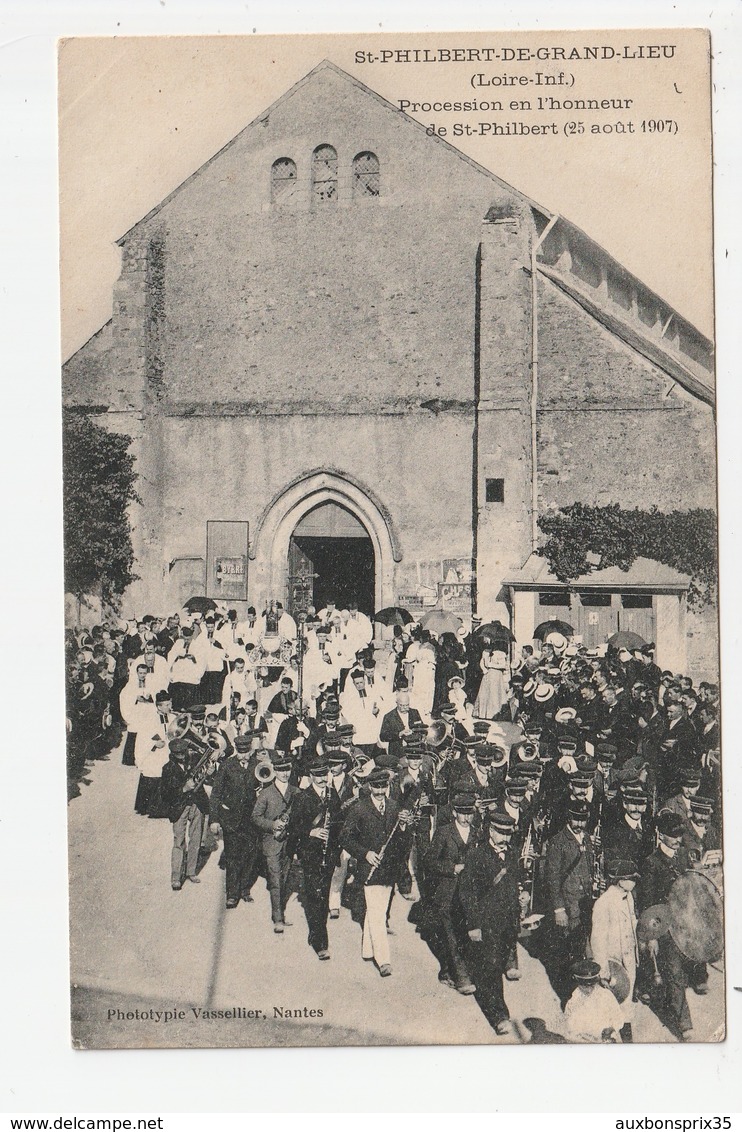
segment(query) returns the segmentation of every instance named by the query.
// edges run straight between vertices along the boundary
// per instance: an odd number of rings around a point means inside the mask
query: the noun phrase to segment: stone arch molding
[[[267,597],[276,597],[285,601],[287,594],[287,564],[290,538],[297,525],[309,511],[326,502],[334,502],[345,507],[363,524],[372,542],[376,559],[375,598],[377,609],[394,604],[394,563],[401,560],[401,550],[390,516],[369,489],[345,474],[329,470],[317,470],[301,476],[279,492],[266,508],[256,524],[255,537],[251,540],[250,557],[256,560],[257,571],[262,577]]]

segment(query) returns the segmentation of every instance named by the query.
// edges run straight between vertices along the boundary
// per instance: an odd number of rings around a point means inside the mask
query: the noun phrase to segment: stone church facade
[[[467,615],[510,617],[521,645],[541,619],[565,615],[590,644],[614,628],[634,628],[657,640],[660,664],[712,676],[717,667],[715,617],[686,611],[687,578],[655,563],[637,563],[628,574],[600,570],[563,588],[535,555],[538,514],[575,501],[670,509],[717,505],[712,344],[577,228],[532,202],[329,62],[314,69],[121,238],[122,264],[110,321],[63,366],[64,404],[133,437],[142,503],[131,516],[139,579],[124,596],[127,612],[168,612],[201,591],[241,608],[275,598],[294,608],[336,596],[340,606],[355,596],[363,609],[402,603],[415,611],[438,603]]]

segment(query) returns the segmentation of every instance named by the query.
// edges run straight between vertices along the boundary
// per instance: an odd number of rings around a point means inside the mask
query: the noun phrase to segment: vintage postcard
[[[725,1031],[712,234],[711,39],[704,29],[62,40],[59,54],[66,626],[72,1034],[76,1048],[721,1042]]]

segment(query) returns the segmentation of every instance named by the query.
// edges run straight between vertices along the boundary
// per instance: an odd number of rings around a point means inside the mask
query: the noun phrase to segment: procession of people
[[[394,900],[407,901],[409,923],[439,964],[439,981],[454,992],[474,998],[497,1035],[512,1034],[507,985],[522,978],[520,947],[542,964],[562,1008],[566,1035],[576,1042],[631,1042],[634,1002],[646,1003],[678,1041],[693,1040],[692,998],[708,992],[708,965],[720,958],[721,806],[718,686],[659,668],[651,643],[621,641],[590,650],[564,631],[552,631],[518,648],[505,625],[417,624],[405,610],[384,611],[385,638],[356,606],[306,611],[295,619],[277,601],[243,616],[202,598],[179,613],[68,633],[68,757],[71,775],[107,751],[120,750],[122,762],[140,772],[131,803],[141,817],[172,823],[170,859],[161,866],[173,893],[200,881],[204,868],[222,866],[227,910],[253,902],[253,889],[262,877],[269,892],[273,931],[300,930],[285,915],[294,894],[306,920],[308,947],[322,963],[333,958],[331,921],[347,913],[359,926],[359,955],[387,979],[395,972],[388,918]]]

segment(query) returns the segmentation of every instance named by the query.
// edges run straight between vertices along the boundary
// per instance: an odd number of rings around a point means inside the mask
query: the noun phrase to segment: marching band
[[[369,619],[328,609],[298,626],[275,602],[265,614],[265,633],[229,614],[193,618],[191,624],[143,618],[134,631],[100,628],[74,643],[69,666],[70,744],[92,741],[95,712],[109,729],[119,719],[124,761],[140,769],[136,812],[172,822],[171,890],[195,883],[221,838],[227,910],[253,901],[252,889],[262,875],[269,890],[274,933],[285,932],[288,899],[296,892],[306,920],[309,946],[321,962],[332,958],[330,922],[347,910],[360,927],[361,957],[387,979],[393,971],[388,924],[394,898],[410,901],[409,920],[438,962],[440,983],[475,999],[497,1034],[511,1033],[506,983],[520,979],[519,945],[542,963],[564,1012],[566,1032],[576,1041],[632,1041],[631,1001],[648,1003],[678,1041],[693,1036],[688,992],[707,993],[709,964],[721,958],[721,838],[718,688],[659,670],[651,648],[588,650],[554,632],[535,655],[530,645],[505,677],[501,662],[486,694],[476,694],[503,642],[473,633],[465,640],[396,628],[393,649],[373,648]],[[422,685],[416,692],[411,654],[425,657]],[[472,705],[488,703],[493,718],[477,718]]]

